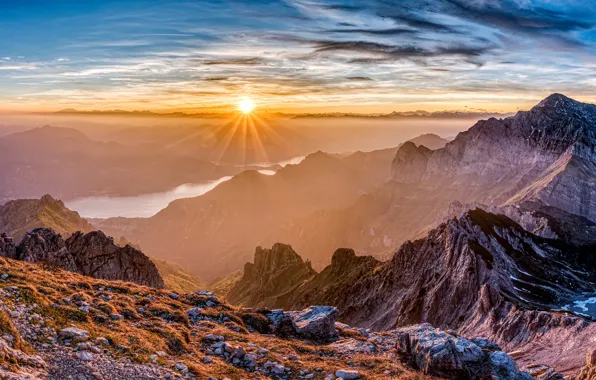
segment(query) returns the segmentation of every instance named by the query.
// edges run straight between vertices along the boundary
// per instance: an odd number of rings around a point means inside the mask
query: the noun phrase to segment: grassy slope
[[[154,289],[129,283],[99,280],[67,272],[0,258],[0,275],[7,274],[6,279],[0,279],[0,288],[15,296],[2,298],[8,312],[23,304],[27,305],[43,318],[43,323],[57,330],[74,325],[89,332],[92,339],[103,336],[109,340],[108,353],[115,357],[124,357],[138,363],[149,362],[149,355],[161,350],[166,352],[169,359],[185,363],[193,374],[200,378],[225,376],[235,379],[247,377],[265,378],[256,372],[251,375],[216,356],[211,356],[213,363],[206,364],[201,361],[205,355],[201,340],[207,335],[212,333],[224,336],[229,344],[246,346],[251,342],[270,351],[258,361],[260,366],[267,360],[282,362],[285,366],[294,369],[288,379],[298,379],[298,370],[322,368],[327,371],[350,367],[359,371],[363,379],[415,379],[431,379],[404,368],[389,358],[369,355],[338,355],[328,348],[305,341],[281,339],[268,335],[248,332],[248,325],[244,321],[260,317],[254,312],[235,308],[219,303],[212,307],[204,306],[209,298],[195,294],[186,294],[177,299],[172,299],[169,291]],[[188,321],[185,311],[198,305],[203,315],[210,318],[193,325]],[[89,313],[81,312],[73,303],[77,300],[86,300],[91,306]],[[24,337],[18,337],[21,345],[32,351],[42,342],[27,342]],[[114,312],[122,314],[125,318],[119,321],[111,321],[108,314]],[[300,361],[282,361],[291,353],[300,356]],[[14,334],[10,321],[6,320],[1,325]],[[15,363],[4,363],[0,362],[0,366],[14,369]],[[165,358],[159,358],[158,363],[165,366],[171,365]],[[319,371],[315,379],[322,379],[323,375]],[[140,314],[137,310],[142,307],[146,310]]]
[[[151,261],[155,264],[165,283],[167,288],[175,292],[180,293],[192,292],[203,289],[207,289],[207,285],[198,277],[185,270],[180,266],[174,263],[150,257]]]

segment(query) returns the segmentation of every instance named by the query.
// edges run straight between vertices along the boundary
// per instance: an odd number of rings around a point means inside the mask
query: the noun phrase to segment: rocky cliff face
[[[260,307],[266,305],[278,306],[286,293],[290,292],[296,287],[316,274],[309,262],[304,262],[300,256],[293,250],[291,246],[277,243],[271,249],[257,248],[254,257],[254,263],[246,263],[243,276],[230,291],[227,298],[232,303],[254,307]]]
[[[577,247],[559,240],[546,239],[526,231],[510,218],[476,209],[449,220],[431,231],[423,239],[405,243],[388,263],[380,263],[369,257],[357,257],[347,249],[335,253],[332,265],[284,296],[287,308],[299,307],[304,302],[312,304],[332,304],[340,309],[340,320],[355,325],[385,330],[422,322],[427,322],[443,328],[457,328],[467,335],[482,335],[491,338],[509,350],[523,349],[526,353],[521,359],[523,363],[540,360],[549,365],[562,366],[565,371],[579,370],[582,359],[577,352],[589,346],[588,338],[595,326],[588,321],[596,316],[587,295],[596,293],[596,260],[594,246]],[[537,349],[537,341],[551,342],[562,336],[570,337],[568,345],[543,352]]]
[[[458,219],[450,220],[430,232],[426,238],[405,244],[395,253],[394,257],[372,276],[364,277],[356,284],[351,284],[350,290],[345,292],[353,303],[354,314],[342,316],[353,323],[370,325],[379,328],[388,328],[422,321],[445,327],[459,327],[471,316],[483,290],[527,308],[549,310],[565,308],[574,309],[574,302],[580,299],[584,292],[594,292],[596,284],[596,268],[593,250],[564,245],[529,233],[509,218],[488,213],[478,209],[469,212]],[[344,310],[353,310],[348,306]]]
[[[469,195],[479,195],[487,204],[516,203],[529,200],[540,200],[546,205],[556,207],[568,212],[592,219],[596,217],[594,198],[596,187],[590,179],[594,176],[596,157],[596,106],[575,101],[559,94],[553,94],[528,111],[519,113],[512,117],[499,120],[492,118],[478,123],[441,149],[425,154],[405,146],[398,152],[393,168],[394,180],[400,182],[424,182],[428,186],[435,184],[444,187],[462,186],[463,179]]]
[[[101,279],[126,281],[158,288],[164,288],[164,282],[152,261],[141,252],[129,246],[121,247],[115,244],[112,238],[108,237],[100,231],[95,231],[85,234],[78,231],[65,241],[61,235],[48,228],[40,228],[27,233],[19,245],[15,247],[10,238],[3,237],[0,246],[0,254],[5,257],[35,263],[41,263],[62,268],[69,271]]]

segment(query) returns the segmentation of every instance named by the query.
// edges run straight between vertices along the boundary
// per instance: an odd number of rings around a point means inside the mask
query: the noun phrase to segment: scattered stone
[[[80,329],[75,327],[69,327],[61,330],[59,334],[61,337],[71,339],[85,340],[89,338],[89,333],[85,330]]]
[[[93,356],[90,352],[86,351],[80,351],[76,354],[79,359],[85,361],[91,361],[93,360]]]
[[[213,360],[210,357],[206,356],[202,358],[202,362],[206,364],[208,364],[212,363]]]
[[[184,364],[179,362],[175,364],[176,371],[177,370],[184,373],[184,372],[188,372],[188,367]]]

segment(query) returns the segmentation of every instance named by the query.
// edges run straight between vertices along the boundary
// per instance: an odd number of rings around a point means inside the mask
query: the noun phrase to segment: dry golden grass
[[[184,312],[193,307],[206,305],[208,298],[193,294],[185,294],[176,299],[170,297],[172,291],[155,289],[129,283],[99,280],[56,269],[0,258],[0,274],[9,274],[8,278],[0,282],[0,288],[18,287],[18,299],[4,297],[2,301],[10,307],[10,303],[25,303],[35,307],[35,311],[42,316],[47,324],[58,330],[71,325],[89,331],[91,338],[104,337],[110,342],[109,348],[115,357],[127,357],[139,363],[149,362],[149,356],[159,351],[166,352],[188,366],[189,370],[200,378],[211,376],[235,379],[246,378],[265,378],[257,373],[249,373],[226,362],[220,357],[212,356],[213,362],[207,365],[200,360],[206,355],[202,342],[207,334],[223,335],[228,344],[246,346],[249,342],[270,351],[263,360],[277,361],[292,369],[296,379],[298,371],[306,369],[314,372],[319,380],[324,377],[318,369],[331,372],[341,368],[352,368],[358,370],[364,379],[388,379],[419,380],[432,378],[417,374],[386,357],[378,356],[354,355],[342,357],[326,346],[304,341],[278,338],[274,336],[249,333],[249,325],[257,326],[265,322],[262,314],[239,309],[225,304],[202,309],[202,314],[217,320],[227,317],[227,322],[221,323],[205,320],[192,325]],[[6,313],[0,312],[0,332],[7,332],[19,339],[19,348],[30,351],[30,346],[20,338]],[[92,309],[88,314],[78,309],[74,302],[88,302]],[[280,361],[291,354],[299,355],[300,361]],[[120,320],[111,320],[110,313],[120,313],[124,318]],[[354,333],[343,332],[344,336],[358,338]],[[144,315],[138,312],[139,307],[145,309]],[[158,363],[166,364],[164,358],[159,358]],[[74,303],[65,302],[64,298],[70,298]]]

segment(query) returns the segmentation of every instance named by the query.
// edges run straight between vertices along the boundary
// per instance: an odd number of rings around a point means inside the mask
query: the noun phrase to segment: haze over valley
[[[376,0],[204,0],[1,1],[0,7],[0,160],[0,379],[119,380],[146,379],[209,380],[596,380],[596,13],[590,1]]]

